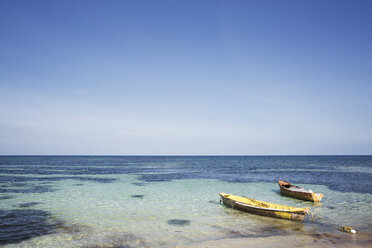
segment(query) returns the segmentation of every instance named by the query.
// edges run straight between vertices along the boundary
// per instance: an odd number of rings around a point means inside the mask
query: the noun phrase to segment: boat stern
[[[314,202],[318,202],[321,201],[322,197],[323,199],[324,194],[320,193],[312,193],[312,197]]]

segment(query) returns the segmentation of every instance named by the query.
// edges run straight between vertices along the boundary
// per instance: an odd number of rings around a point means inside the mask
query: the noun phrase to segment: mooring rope
[[[337,224],[332,223],[326,219],[319,215],[312,213],[310,213],[312,221],[315,222],[317,218],[318,219],[322,219],[322,223],[323,222],[330,225],[335,226],[338,230],[343,232],[355,234],[356,232],[356,230],[355,229],[351,227],[346,225],[342,226],[341,226]]]

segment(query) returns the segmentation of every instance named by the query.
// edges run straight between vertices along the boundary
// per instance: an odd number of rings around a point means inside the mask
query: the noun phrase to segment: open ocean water
[[[168,247],[187,246],[211,240],[215,240],[264,237],[311,237],[330,246],[372,246],[372,156],[0,156],[0,246],[9,247]],[[265,201],[299,207],[311,207],[312,215],[308,215],[302,223],[260,216],[242,212],[220,205],[218,192],[223,192],[251,197]],[[321,203],[315,204],[279,195],[278,178],[325,194]],[[356,235],[339,232],[336,226],[350,225],[358,231]],[[299,247],[289,241],[286,247]]]

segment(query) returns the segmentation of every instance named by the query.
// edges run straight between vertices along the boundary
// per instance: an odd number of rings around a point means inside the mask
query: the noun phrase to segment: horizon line
[[[78,154],[80,155],[74,154],[0,154],[0,156],[35,156],[33,157],[42,156],[56,156],[83,157],[87,157],[91,156],[100,157],[243,157],[266,156],[320,156],[372,156],[372,154],[270,154],[242,155],[243,154],[239,155],[238,154],[234,155],[224,155],[216,154],[212,155],[202,154],[196,155],[198,154],[190,154],[186,155],[186,154],[182,155],[182,154],[173,155],[167,154],[169,155],[157,155],[145,154],[139,155],[141,154],[135,155],[137,154],[127,155],[118,155],[113,154],[109,155],[97,154]]]

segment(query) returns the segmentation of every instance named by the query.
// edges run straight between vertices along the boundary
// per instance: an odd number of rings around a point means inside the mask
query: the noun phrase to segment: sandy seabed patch
[[[293,236],[284,236],[262,237],[246,238],[226,239],[214,240],[206,241],[198,243],[190,244],[186,246],[179,246],[179,248],[245,248],[285,248],[294,247],[298,248],[315,247],[343,247],[347,248],[366,247],[372,247],[372,240],[370,239],[361,242],[359,241],[353,242],[353,238],[351,235],[350,240],[344,241],[346,240],[341,241],[334,238],[336,237],[325,238],[291,235]]]

